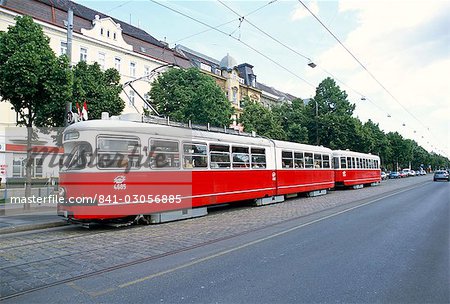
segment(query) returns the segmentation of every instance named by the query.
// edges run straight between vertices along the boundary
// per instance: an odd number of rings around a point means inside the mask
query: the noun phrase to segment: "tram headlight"
[[[78,139],[79,137],[79,132],[77,131],[70,131],[72,132],[65,133],[64,136],[64,141]]]

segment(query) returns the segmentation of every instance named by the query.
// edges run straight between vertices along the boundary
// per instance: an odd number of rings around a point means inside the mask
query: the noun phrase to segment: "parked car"
[[[427,174],[425,170],[422,169],[420,172],[420,175],[426,175]]]
[[[443,170],[439,170],[434,172],[433,181],[443,180],[450,181],[450,177],[447,171]]]
[[[408,176],[415,176],[415,171],[413,170],[409,170],[408,172]]]
[[[401,177],[399,172],[395,171],[392,171],[389,176],[390,179],[394,179],[399,178]]]
[[[384,180],[388,179],[388,174],[387,176],[386,172],[381,172],[381,179]]]

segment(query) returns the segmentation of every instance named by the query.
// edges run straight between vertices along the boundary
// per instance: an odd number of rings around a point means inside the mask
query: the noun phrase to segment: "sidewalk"
[[[29,210],[23,210],[23,205],[15,206],[10,206],[10,204],[6,204],[0,207],[2,212],[0,215],[0,235],[22,231],[41,229],[67,225],[67,222],[61,217],[56,214],[56,208],[54,207],[41,206],[35,207]]]

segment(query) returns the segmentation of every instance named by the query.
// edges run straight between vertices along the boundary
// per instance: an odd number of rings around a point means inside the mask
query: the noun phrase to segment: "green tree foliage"
[[[268,137],[272,139],[284,140],[286,139],[286,135],[279,120],[270,109],[265,107],[258,102],[247,100],[245,102],[246,105],[242,114],[240,120],[246,132],[250,132],[254,131],[259,135]]]
[[[49,38],[45,36],[40,26],[33,22],[32,18],[27,16],[21,17],[15,17],[16,25],[9,27],[7,32],[0,33],[0,94],[3,99],[10,102],[18,114],[18,125],[23,125],[28,127],[37,126],[62,126],[64,119],[65,102],[70,98],[71,79],[67,61],[63,58],[57,58],[49,45]]]
[[[65,114],[65,103],[70,97],[71,79],[67,61],[63,58],[57,58],[49,45],[49,38],[45,36],[41,27],[33,22],[32,18],[27,16],[15,18],[16,24],[8,27],[8,32],[0,32],[0,95],[2,100],[10,102],[18,115],[17,125],[27,126],[27,155],[25,196],[31,196],[31,166],[33,162],[33,155],[31,149],[31,143],[33,135],[33,126],[42,127],[62,126]],[[24,208],[28,209],[30,204],[25,204]]]
[[[72,107],[75,108],[75,102],[79,102],[82,106],[83,101],[87,101],[89,115],[89,119],[101,119],[101,112],[109,112],[110,115],[118,115],[123,111],[125,104],[119,95],[122,89],[120,82],[120,76],[117,70],[112,68],[103,72],[97,63],[90,65],[83,61],[80,61],[73,69],[74,80],[73,85],[73,90]]]
[[[306,123],[306,109],[302,100],[300,99],[296,99],[289,103],[285,103],[273,107],[272,111],[278,121],[281,122],[282,127],[286,135],[286,140],[291,142],[306,143],[308,142],[308,131]]]
[[[151,101],[158,112],[169,117],[173,120],[184,122],[188,122],[190,120],[194,123],[205,124],[209,123],[214,126],[228,126],[231,121],[231,116],[234,112],[232,107],[225,94],[212,78],[204,74],[194,67],[189,69],[171,69],[167,71],[155,80],[149,93]]]
[[[308,104],[306,108],[309,115],[306,116],[309,133],[309,142],[312,144],[319,144],[334,149],[350,149],[354,148],[359,120],[352,117],[355,105],[348,102],[346,92],[341,90],[334,80],[328,77],[322,81],[316,89],[316,93],[313,99]]]

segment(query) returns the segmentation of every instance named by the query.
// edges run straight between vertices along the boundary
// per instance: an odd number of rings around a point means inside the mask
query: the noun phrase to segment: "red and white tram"
[[[366,184],[376,184],[381,182],[380,158],[376,155],[360,153],[347,150],[335,150],[333,153],[333,158],[335,173],[335,183],[337,187],[342,186],[350,186],[356,189],[361,188]]]
[[[285,195],[303,192],[325,191],[334,187],[334,171],[332,167],[332,151],[327,148],[273,140],[259,137],[239,135],[150,123],[146,123],[116,119],[79,122],[70,126],[64,131],[64,140],[65,162],[60,174],[60,192],[65,198],[65,203],[58,205],[58,213],[73,220],[88,221],[140,217],[152,214],[159,214],[173,210],[183,211],[193,208],[253,199],[259,204],[283,201]]]

